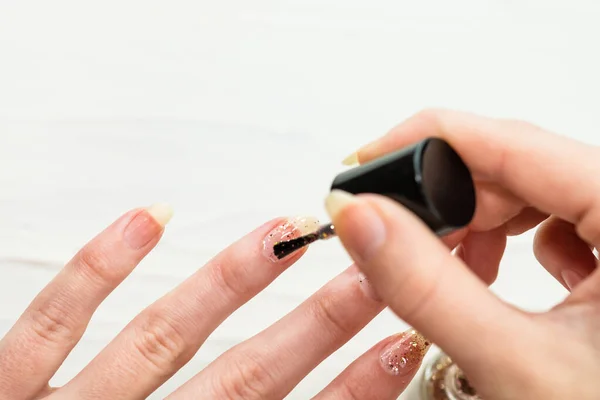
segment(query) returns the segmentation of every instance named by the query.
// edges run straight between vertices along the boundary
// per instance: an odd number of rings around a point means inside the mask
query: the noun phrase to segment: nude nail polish
[[[420,366],[425,355],[431,346],[431,342],[418,332],[412,329],[401,334],[384,348],[380,356],[381,364],[385,371],[391,375],[404,376],[412,372]]]
[[[284,221],[267,234],[263,241],[263,247],[262,252],[264,256],[273,262],[277,262],[282,261],[277,258],[273,252],[273,247],[277,242],[290,240],[307,234],[316,231],[319,227],[319,220],[314,217],[305,216],[290,218]]]
[[[425,366],[421,382],[421,400],[482,400],[471,385],[462,370],[444,353],[441,353]]]

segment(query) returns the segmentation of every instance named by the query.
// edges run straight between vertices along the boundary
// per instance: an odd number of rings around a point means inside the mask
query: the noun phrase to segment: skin
[[[327,200],[327,206],[342,242],[379,295],[397,315],[436,343],[460,365],[483,398],[490,400],[539,399],[567,399],[590,400],[600,398],[600,274],[593,250],[600,245],[600,152],[598,148],[559,136],[524,122],[486,118],[470,114],[443,110],[428,110],[414,116],[358,151],[358,161],[363,163],[431,136],[441,137],[448,141],[467,163],[476,181],[478,206],[474,220],[467,228],[440,241],[412,214],[394,202],[379,196],[332,193]],[[541,265],[572,293],[562,302],[545,313],[527,313],[503,302],[486,288],[496,277],[508,236],[522,233],[537,226],[533,251]],[[448,250],[458,246],[456,258]]]
[[[50,388],[48,382],[82,336],[93,313],[102,302],[155,246],[164,232],[165,218],[158,218],[147,209],[136,209],[125,214],[80,250],[77,254],[34,300],[13,327],[0,342],[0,399],[144,399],[187,363],[213,331],[232,313],[262,290],[302,256],[303,250],[282,260],[274,261],[264,254],[263,241],[277,227],[286,226],[286,220],[281,218],[269,222],[235,242],[176,288],[143,311],[77,375],[60,388]],[[230,349],[167,398],[174,400],[195,398],[212,399],[282,399],[313,369],[356,334],[384,308],[384,304],[361,285],[357,267],[351,266],[279,321],[259,334]],[[355,361],[314,398],[320,400],[361,398],[393,400],[403,391],[417,370],[420,360],[397,376],[387,373],[378,356],[397,336],[383,340]]]

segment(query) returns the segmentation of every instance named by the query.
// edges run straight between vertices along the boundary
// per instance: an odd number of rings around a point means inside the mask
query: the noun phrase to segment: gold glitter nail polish
[[[386,346],[380,356],[381,363],[386,372],[392,375],[405,375],[419,367],[426,353],[432,344],[417,331],[412,329],[399,335],[397,339]]]
[[[262,252],[264,256],[273,262],[278,262],[281,260],[273,253],[273,248],[274,244],[281,241],[285,241],[300,237],[319,228],[319,222],[317,218],[313,217],[294,217],[286,220],[267,234],[263,241],[263,247]]]
[[[461,369],[444,353],[441,353],[426,365],[423,374],[421,384],[421,400],[482,400],[475,390],[470,384]]]

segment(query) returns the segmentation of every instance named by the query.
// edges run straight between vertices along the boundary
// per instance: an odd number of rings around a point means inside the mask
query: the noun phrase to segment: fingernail
[[[358,154],[359,153],[355,152],[343,159],[342,164],[347,166],[351,166],[355,165],[359,163],[358,158]]]
[[[274,255],[273,247],[277,242],[289,240],[308,234],[317,230],[319,226],[319,220],[314,217],[298,217],[290,218],[269,232],[263,241],[263,255],[273,262],[281,261]]]
[[[375,301],[379,302],[382,300],[381,299],[377,294],[374,289],[367,277],[361,272],[359,272],[358,277],[359,284],[361,289],[365,295]]]
[[[334,190],[330,192],[325,201],[325,206],[326,210],[331,218],[334,219],[343,209],[349,205],[354,203],[357,201],[355,196],[349,193],[339,190]]]
[[[338,190],[333,190],[326,199],[325,206],[333,222],[336,226],[336,230],[350,255],[358,264],[365,263],[378,251],[385,241],[386,230],[385,225],[378,212],[374,209],[372,205],[365,201],[360,201],[358,197],[346,192]],[[343,221],[338,221],[337,218],[344,209],[353,204],[360,204],[360,207],[352,207],[352,211],[347,213]]]
[[[165,203],[156,203],[146,208],[146,210],[154,219],[161,227],[165,227],[171,219],[173,215],[173,210],[171,206]]]
[[[169,205],[161,203],[157,203],[138,213],[130,222],[126,227],[123,234],[124,240],[132,249],[139,249],[143,247],[159,234],[170,220],[173,214],[173,210]]]
[[[387,373],[397,376],[405,376],[419,367],[431,345],[430,341],[426,339],[423,335],[412,329],[401,334],[387,346],[385,347],[380,356],[381,365]]]
[[[579,284],[584,278],[580,273],[572,269],[562,270],[561,275],[565,284],[571,292],[573,290],[575,286]]]

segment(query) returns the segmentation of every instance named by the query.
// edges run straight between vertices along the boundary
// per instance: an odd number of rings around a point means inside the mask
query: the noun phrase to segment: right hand
[[[461,367],[481,396],[487,400],[528,399],[600,399],[600,275],[593,249],[600,246],[600,156],[598,148],[555,135],[525,123],[485,118],[451,111],[430,111],[421,113],[395,128],[390,133],[359,150],[357,159],[363,163],[431,136],[441,137],[450,143],[467,163],[475,178],[478,202],[475,216],[469,227],[444,238],[445,245],[412,214],[389,199],[372,195],[351,196],[342,192],[333,192],[326,202],[340,239],[380,296],[399,316],[437,344]],[[494,281],[509,235],[519,234],[540,225],[534,241],[534,252],[541,265],[572,293],[560,305],[545,313],[530,313],[519,310],[501,301],[486,286]],[[456,248],[458,257],[452,257],[449,248]],[[531,287],[531,295],[535,296],[536,287]]]

